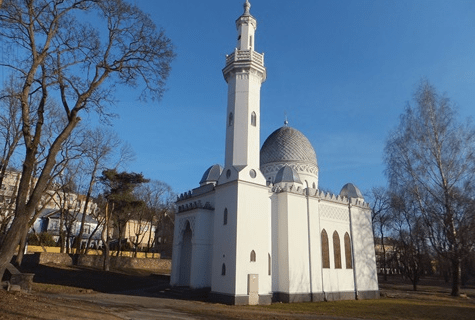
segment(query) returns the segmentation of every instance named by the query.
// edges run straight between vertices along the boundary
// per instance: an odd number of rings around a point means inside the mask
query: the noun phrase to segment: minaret
[[[235,21],[238,32],[237,46],[232,54],[226,56],[226,66],[223,70],[224,77],[228,85],[228,99],[226,123],[226,144],[225,167],[215,187],[213,219],[213,247],[211,281],[211,294],[231,304],[247,304],[270,303],[272,287],[271,262],[271,224],[269,192],[265,177],[260,170],[260,88],[266,77],[266,72],[263,61],[263,55],[254,51],[254,38],[256,27],[256,19],[249,13],[250,5],[247,0],[244,5],[244,13]]]
[[[232,54],[226,55],[226,65],[222,72],[228,85],[228,94],[226,127],[225,168],[236,167],[240,168],[248,166],[251,171],[259,172],[260,130],[260,88],[266,77],[266,70],[264,66],[264,55],[254,51],[255,31],[257,27],[256,19],[250,13],[250,4],[247,0],[244,5],[244,13],[235,21],[238,33],[237,46]]]

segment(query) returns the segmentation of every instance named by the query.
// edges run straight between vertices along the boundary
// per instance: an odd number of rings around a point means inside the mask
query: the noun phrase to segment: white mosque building
[[[199,187],[179,196],[177,203],[178,209],[175,222],[171,285],[210,289],[210,296],[216,301],[231,304],[268,304],[272,301],[291,302],[378,298],[379,294],[370,210],[359,189],[350,183],[344,186],[338,196],[318,190],[318,167],[316,154],[309,140],[300,132],[287,124],[273,132],[260,148],[260,86],[266,79],[264,56],[254,50],[256,20],[250,13],[250,3],[246,1],[243,14],[236,21],[238,35],[237,48],[227,56],[223,74],[228,86],[225,157],[224,167],[217,164],[210,167],[204,174]]]

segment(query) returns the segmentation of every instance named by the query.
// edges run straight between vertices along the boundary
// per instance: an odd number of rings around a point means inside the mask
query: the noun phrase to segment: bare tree
[[[121,148],[121,142],[117,135],[102,128],[97,128],[93,130],[87,131],[84,137],[83,151],[86,164],[85,172],[89,177],[87,187],[86,195],[79,232],[77,237],[81,239],[83,235],[85,220],[91,200],[93,189],[98,179],[97,173],[106,169],[110,165],[109,161],[111,161],[114,154],[122,155],[122,152],[118,152]],[[76,242],[76,252],[80,252],[80,242]],[[123,160],[121,155],[118,160]]]
[[[159,237],[164,238],[164,233],[169,236],[167,228],[173,229],[174,213],[174,199],[176,199],[175,195],[169,185],[161,181],[153,180],[146,184],[143,184],[138,187],[135,192],[136,196],[143,201],[146,205],[142,220],[145,220],[150,227],[149,232],[143,232],[141,241],[136,244],[136,246],[144,240],[147,235],[147,252],[153,247],[157,240],[157,232]]]
[[[20,115],[21,111],[19,97],[18,86],[15,84],[13,79],[10,80],[6,87],[0,95],[0,132],[2,147],[0,158],[0,186],[2,184],[8,168],[10,164],[10,160],[21,141],[22,133]]]
[[[470,122],[462,123],[458,121],[455,108],[448,98],[439,95],[430,83],[423,81],[415,94],[415,107],[408,105],[401,117],[399,126],[390,135],[385,148],[385,158],[391,190],[412,198],[417,205],[417,211],[422,217],[427,228],[427,235],[434,250],[452,264],[452,295],[456,296],[460,294],[461,262],[473,248],[475,219],[469,209],[475,198],[474,188],[475,178],[475,128]]]
[[[384,280],[387,281],[387,262],[386,241],[385,241],[391,226],[392,216],[390,210],[391,198],[388,191],[383,187],[373,187],[369,194],[369,202],[372,203],[372,221],[374,234],[379,236],[379,243],[381,251],[377,256],[379,265],[383,272]]]
[[[121,0],[33,0],[29,1],[5,0],[0,11],[0,35],[5,46],[20,53],[16,57],[0,62],[0,66],[7,68],[22,82],[20,97],[23,139],[25,147],[21,179],[19,185],[14,220],[0,247],[0,276],[4,272],[6,265],[11,259],[21,236],[28,227],[28,223],[50,180],[58,152],[68,137],[72,135],[80,120],[79,114],[85,110],[95,111],[102,115],[107,115],[105,107],[112,102],[114,85],[145,86],[142,97],[160,98],[170,69],[170,63],[174,55],[170,41],[154,24],[148,16],[136,7]],[[61,98],[61,105],[66,121],[48,149],[45,161],[33,190],[29,192],[29,185],[37,158],[38,147],[41,140],[49,97],[55,94]],[[39,103],[31,103],[33,95],[38,98]],[[94,27],[88,22],[94,19]],[[76,18],[81,15],[81,22]]]
[[[429,243],[427,233],[427,229],[422,215],[418,213],[418,206],[409,195],[400,194],[391,196],[391,211],[393,215],[393,228],[394,233],[393,238],[394,251],[400,272],[410,280],[413,286],[413,290],[416,291],[418,283],[423,275],[431,271],[431,259],[429,251]]]

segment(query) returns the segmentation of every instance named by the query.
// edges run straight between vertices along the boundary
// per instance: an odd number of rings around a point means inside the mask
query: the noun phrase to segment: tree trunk
[[[110,257],[109,242],[107,239],[103,244],[104,248],[103,255],[104,255],[104,259],[103,270],[105,271],[109,271],[110,269]]]
[[[109,204],[110,203],[106,202],[105,211],[105,219],[101,237],[103,242],[103,249],[104,247],[103,254],[104,258],[103,265],[103,270],[105,271],[109,271],[110,267],[110,257],[109,236],[109,227],[110,221]]]
[[[65,251],[65,234],[63,230],[64,221],[63,216],[64,218],[63,211],[65,210],[61,209],[60,210],[60,217],[59,228],[58,232],[60,240],[60,253],[64,253]]]
[[[452,288],[451,295],[454,296],[458,296],[460,295],[461,277],[461,262],[459,258],[453,258],[452,261]]]
[[[24,214],[18,216],[14,219],[10,228],[6,235],[2,244],[0,247],[0,279],[2,278],[5,270],[8,263],[10,263],[20,239],[24,229],[28,226],[29,218],[28,214]]]
[[[26,228],[21,238],[20,239],[20,243],[18,253],[17,251],[16,264],[19,266],[21,266],[24,253],[26,245],[29,228]]]
[[[94,187],[94,181],[97,169],[97,164],[95,164],[93,170],[91,174],[91,178],[89,183],[88,190],[86,196],[84,207],[82,214],[84,214],[82,216],[80,228],[78,235],[78,239],[80,240],[76,245],[76,253],[80,253],[81,251],[81,241],[84,230],[85,219],[87,212],[87,210],[91,196],[93,185]]]
[[[387,277],[386,262],[386,249],[384,243],[384,236],[382,230],[381,231],[381,243],[383,255],[383,271],[384,281],[387,281]]]

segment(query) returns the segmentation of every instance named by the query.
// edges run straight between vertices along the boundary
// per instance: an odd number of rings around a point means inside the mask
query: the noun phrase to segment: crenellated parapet
[[[348,199],[346,196],[336,195],[330,192],[324,192],[326,191],[310,188],[303,188],[294,184],[284,184],[274,185],[270,184],[271,192],[277,193],[288,192],[290,193],[306,195],[310,197],[335,203],[357,206],[365,208],[369,208],[369,204],[363,200],[356,198],[352,198]]]
[[[369,203],[356,198],[351,198],[351,204],[355,206],[359,206],[361,207],[368,208],[369,210],[370,206]]]
[[[304,189],[300,186],[294,185],[296,184],[283,184],[285,185],[280,184],[278,185],[276,185],[272,186],[271,191],[275,193],[289,192],[290,193],[299,194],[303,195],[304,193]]]
[[[189,202],[178,206],[178,212],[184,212],[196,209],[215,210],[214,209],[210,203],[211,202],[206,202],[203,204],[201,200],[196,200],[198,201],[191,201]]]
[[[324,200],[332,202],[345,204],[349,204],[348,198],[333,194],[333,193],[322,191],[324,190],[319,190],[310,188],[306,188],[309,196],[317,198],[321,200]]]

